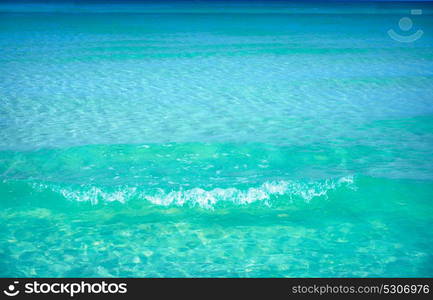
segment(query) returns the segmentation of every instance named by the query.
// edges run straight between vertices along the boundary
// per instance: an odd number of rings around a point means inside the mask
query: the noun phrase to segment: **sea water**
[[[133,277],[372,277],[433,276],[433,5],[429,3],[211,2],[108,3],[0,4],[0,276],[13,277],[110,276]],[[422,29],[422,37],[406,44],[389,37],[389,30],[406,37]],[[411,30],[398,28],[403,17],[410,18]],[[412,9],[422,10],[422,14],[411,14]]]

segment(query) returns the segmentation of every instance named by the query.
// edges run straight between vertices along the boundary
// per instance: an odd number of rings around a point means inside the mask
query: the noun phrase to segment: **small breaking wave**
[[[94,205],[102,203],[118,202],[123,203],[137,199],[146,201],[154,205],[162,206],[193,207],[198,207],[208,209],[213,209],[219,205],[228,204],[232,204],[240,206],[255,203],[257,202],[267,206],[271,206],[273,201],[282,196],[289,200],[299,199],[308,202],[317,197],[327,197],[328,192],[336,189],[340,187],[355,188],[353,176],[347,176],[336,179],[328,179],[320,181],[302,182],[287,180],[273,181],[265,182],[259,186],[242,189],[238,188],[217,188],[206,190],[202,188],[198,188],[174,190],[165,190],[161,188],[152,190],[140,188],[140,186],[101,187],[95,186],[66,186],[41,183],[32,183],[32,189],[41,192],[48,190],[57,194],[70,201],[81,202],[88,202]]]

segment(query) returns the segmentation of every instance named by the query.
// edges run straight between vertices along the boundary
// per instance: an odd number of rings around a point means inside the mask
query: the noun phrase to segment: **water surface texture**
[[[429,3],[346,3],[228,2],[117,4],[80,4],[17,5],[5,3],[0,5],[0,277],[94,277],[99,276],[150,277],[433,277],[433,5]],[[423,37],[410,43],[400,43],[387,35],[390,28],[404,37],[422,29]],[[399,19],[409,16],[414,26],[405,31],[399,28]],[[423,14],[411,15],[411,9],[421,9]]]

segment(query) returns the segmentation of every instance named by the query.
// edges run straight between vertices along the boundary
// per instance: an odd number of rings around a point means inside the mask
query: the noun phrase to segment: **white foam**
[[[71,187],[59,187],[42,184],[34,185],[34,188],[41,189],[47,189],[60,194],[65,198],[71,201],[84,202],[89,202],[93,204],[97,204],[101,202],[117,202],[124,203],[133,198],[144,199],[155,205],[166,206],[197,206],[203,208],[210,209],[214,208],[217,203],[225,202],[240,205],[247,205],[256,202],[260,202],[267,206],[271,205],[270,198],[285,195],[291,200],[299,197],[308,202],[316,197],[327,196],[328,191],[333,190],[343,185],[348,187],[353,188],[354,179],[352,175],[336,179],[330,179],[322,181],[304,182],[291,181],[287,180],[273,181],[266,182],[257,187],[251,187],[244,190],[236,188],[218,188],[207,190],[200,188],[172,191],[166,191],[162,189],[158,189],[153,191],[141,190],[137,187],[126,187],[122,186],[110,191],[104,190],[103,188],[94,186],[86,187],[82,186],[78,189]]]

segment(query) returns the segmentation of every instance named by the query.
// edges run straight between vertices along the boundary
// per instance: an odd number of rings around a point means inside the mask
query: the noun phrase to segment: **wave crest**
[[[329,179],[321,181],[305,182],[301,182],[285,180],[266,182],[257,187],[251,187],[246,189],[230,188],[215,188],[210,190],[206,190],[202,188],[183,189],[175,191],[167,191],[163,189],[156,189],[152,191],[146,190],[140,190],[140,186],[132,187],[127,187],[123,186],[109,189],[95,186],[65,187],[42,184],[33,184],[33,188],[40,190],[44,190],[48,189],[63,196],[66,200],[81,202],[89,202],[95,205],[102,202],[116,202],[125,203],[132,199],[144,199],[152,204],[162,206],[197,206],[201,208],[212,209],[218,204],[231,203],[237,205],[247,205],[255,202],[259,202],[267,206],[271,206],[271,199],[281,196],[288,196],[288,199],[292,200],[296,198],[300,198],[307,202],[316,197],[326,196],[329,191],[343,186],[354,188],[354,176],[346,176],[338,179]]]

